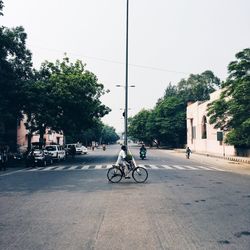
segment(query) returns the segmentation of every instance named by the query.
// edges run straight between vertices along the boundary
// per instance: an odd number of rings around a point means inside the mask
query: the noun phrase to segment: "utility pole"
[[[127,0],[126,20],[126,62],[125,79],[125,124],[124,145],[127,146],[128,142],[127,134],[128,130],[128,34],[129,16],[129,0]]]

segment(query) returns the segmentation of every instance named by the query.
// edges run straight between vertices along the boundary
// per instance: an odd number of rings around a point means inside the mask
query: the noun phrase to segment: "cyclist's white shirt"
[[[125,161],[126,155],[126,154],[124,150],[121,150],[118,156],[118,158],[116,164],[117,165],[123,164],[124,159]]]

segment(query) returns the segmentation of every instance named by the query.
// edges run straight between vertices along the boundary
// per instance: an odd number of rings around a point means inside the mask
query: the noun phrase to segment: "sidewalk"
[[[12,173],[20,171],[24,169],[25,169],[25,165],[21,163],[20,165],[20,163],[16,163],[10,162],[9,164],[8,162],[7,168],[4,172],[4,170],[0,170],[0,178],[1,176],[10,175]]]
[[[208,157],[223,159],[231,161],[240,162],[250,164],[250,157],[246,157],[232,156],[223,156],[209,153],[205,153],[193,152],[193,154],[202,155]],[[185,149],[175,149],[175,151],[183,153],[185,153]]]
[[[26,168],[24,167],[9,167],[11,168],[7,168],[5,171],[1,170],[0,173],[0,177],[3,176],[10,175],[10,174],[22,171],[22,170]]]
[[[241,174],[245,174],[250,175],[250,165],[249,158],[243,160],[243,159],[240,158],[247,158],[245,157],[225,157],[225,158],[215,155],[208,155],[204,154],[192,153],[190,157],[190,161],[193,161],[208,165],[215,165],[219,167],[224,170],[234,172]],[[186,158],[184,149],[176,149],[174,150],[165,150],[167,153],[175,155],[176,157],[180,157],[184,159]]]

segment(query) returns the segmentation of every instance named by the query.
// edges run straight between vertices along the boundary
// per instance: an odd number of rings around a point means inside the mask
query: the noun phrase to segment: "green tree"
[[[102,131],[101,134],[100,143],[108,144],[112,144],[116,142],[119,138],[119,137],[116,132],[114,127],[106,125],[103,125]]]
[[[71,132],[71,133],[66,135],[66,139],[67,143],[69,143],[82,142],[84,145],[89,146],[91,145],[92,141],[98,142],[100,139],[102,131],[103,125],[103,124],[100,119],[94,119],[90,128],[84,129],[83,129],[80,131]]]
[[[4,5],[2,0],[0,0],[0,16],[3,15],[2,8],[3,10]]]
[[[29,85],[30,96],[30,102],[26,102],[33,104],[27,106],[25,112],[29,114],[31,119],[28,123],[35,127],[31,129],[38,129],[40,136],[41,142],[47,126],[57,131],[63,131],[66,135],[71,136],[79,134],[82,130],[87,129],[94,125],[96,120],[102,117],[111,110],[100,102],[100,96],[104,94],[104,86],[98,82],[97,77],[91,72],[85,70],[85,65],[79,60],[74,63],[71,63],[68,58],[64,58],[60,63],[59,59],[56,63],[45,62],[38,73],[37,71],[34,78],[35,80]]]
[[[179,95],[186,101],[202,101],[209,100],[209,94],[213,92],[220,87],[221,83],[219,78],[215,76],[213,72],[209,70],[207,70],[200,74],[191,74],[188,78],[187,80],[183,79],[177,84],[178,94]]]
[[[227,135],[226,142],[236,146],[243,147],[250,147],[250,48],[247,48],[242,51],[236,54],[236,60],[231,62],[228,67],[229,76],[227,80],[222,84],[223,89],[222,93],[219,99],[211,103],[208,108],[208,114],[210,117],[210,123],[215,125],[215,128],[219,128],[223,130],[229,130]]]
[[[22,112],[25,101],[25,83],[30,78],[32,65],[31,57],[31,53],[26,47],[26,43],[27,35],[22,27],[9,28],[2,26],[0,28],[0,124],[4,129],[0,136],[1,143],[8,144],[11,150],[16,150],[16,130],[17,120],[22,117]],[[0,17],[2,14],[3,2],[1,0],[0,5]]]
[[[171,81],[167,87],[166,87],[165,91],[164,98],[172,97],[173,96],[177,96],[178,94],[178,90],[177,86],[171,84]]]
[[[219,78],[214,75],[212,71],[207,70],[200,74],[192,74],[186,79],[182,79],[176,86],[171,84],[171,83],[167,86],[163,97],[158,100],[155,107],[152,111],[143,110],[129,120],[129,132],[133,139],[140,140],[150,144],[155,140],[159,143],[171,147],[176,147],[183,146],[186,142],[186,106],[188,101],[204,101],[209,99],[209,94],[221,86]]]
[[[128,128],[128,135],[134,140],[143,141],[144,143],[148,143],[151,141],[149,136],[148,131],[147,125],[150,114],[150,111],[143,109],[137,114],[133,117],[128,120],[129,125]]]
[[[173,96],[164,99],[157,104],[153,112],[154,126],[152,134],[154,134],[155,139],[162,144],[167,145],[172,147],[176,147],[183,146],[186,140],[186,116],[185,112],[186,106],[182,99],[177,96]]]
[[[15,120],[21,115],[21,111],[25,102],[24,87],[24,83],[30,78],[32,64],[31,59],[31,55],[30,51],[26,47],[26,42],[27,36],[24,31],[23,27],[18,27],[10,29],[5,27],[0,27],[0,90],[0,120],[6,123],[11,120]]]

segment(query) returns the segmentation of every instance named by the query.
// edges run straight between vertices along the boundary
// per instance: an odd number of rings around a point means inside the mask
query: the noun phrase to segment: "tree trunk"
[[[32,133],[30,130],[27,135],[28,145],[28,149],[27,147],[28,153],[31,149],[31,145]]]
[[[42,148],[44,145],[44,138],[46,127],[44,126],[40,128],[39,131],[39,136],[40,134],[39,141],[39,149],[43,149]]]

